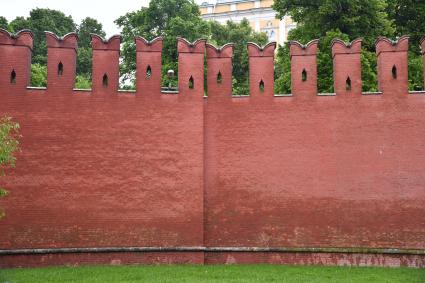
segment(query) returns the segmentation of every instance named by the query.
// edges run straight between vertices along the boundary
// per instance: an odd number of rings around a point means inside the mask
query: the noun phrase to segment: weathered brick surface
[[[0,29],[0,89],[1,92],[24,92],[30,81],[30,73],[32,42],[32,33],[28,31],[21,31],[15,36],[2,29]],[[12,71],[15,75],[15,79],[14,83],[11,83]]]
[[[299,95],[303,99],[307,99],[316,95],[318,91],[317,86],[317,58],[316,58],[318,46],[318,40],[314,40],[305,45],[303,45],[298,42],[294,41],[290,42],[291,70],[291,89],[293,95]]]
[[[381,85],[385,86],[381,95],[360,95],[358,80],[354,78],[351,99],[340,99],[345,95],[317,96],[316,41],[305,48],[291,44],[293,89],[293,97],[273,97],[273,44],[263,49],[251,45],[250,62],[251,97],[231,97],[231,68],[232,46],[217,49],[200,40],[192,44],[182,39],[178,40],[179,62],[179,95],[160,94],[160,62],[162,39],[153,42],[137,41],[137,93],[117,92],[115,87],[102,90],[102,96],[90,91],[73,91],[74,67],[76,41],[64,42],[54,38],[49,44],[49,70],[56,70],[58,60],[64,62],[63,79],[50,75],[47,90],[25,89],[23,85],[13,88],[8,80],[0,79],[0,113],[11,116],[21,124],[22,141],[16,169],[8,170],[0,184],[11,191],[10,197],[0,200],[8,215],[0,221],[0,249],[90,247],[321,247],[425,249],[425,122],[423,94],[407,94],[403,71],[407,58],[398,51],[390,52],[380,47]],[[417,255],[389,255],[326,253],[278,253],[183,252],[179,253],[116,253],[1,256],[0,266],[27,266],[55,264],[136,263],[271,263],[408,266],[424,267],[424,257]],[[7,74],[14,63],[25,72],[29,72],[29,47],[6,44],[0,40],[0,74]],[[94,70],[114,71],[117,65],[102,55],[95,63]],[[205,47],[207,51],[209,98],[204,98],[204,65]],[[388,81],[386,68],[398,64],[398,81]],[[334,64],[343,73],[358,78],[358,69],[347,70],[342,60]],[[308,72],[307,82],[300,79],[304,67]],[[264,92],[259,91],[257,82],[264,78]],[[151,64],[152,76],[146,79],[146,67]],[[222,73],[222,83],[217,82],[218,71]],[[193,88],[188,87],[192,76]]]
[[[116,93],[119,87],[119,66],[120,44],[121,39],[120,36],[113,36],[108,41],[96,35],[92,35],[92,47],[93,51],[92,66],[92,89],[95,94],[107,94]]]
[[[327,266],[331,265],[346,266],[370,266],[393,267],[414,267],[425,268],[425,258],[420,256],[410,255],[381,255],[371,254],[367,255],[363,254],[352,254],[318,253],[278,253],[274,252],[262,253],[243,253],[230,252],[226,253],[206,253],[205,258],[205,264],[250,264],[253,262],[264,264],[304,265],[322,265]]]
[[[147,40],[141,37],[137,37],[135,41],[136,41],[136,47],[137,53],[136,58],[137,62],[136,87],[137,91],[137,95],[147,96],[159,97],[158,93],[160,93],[161,87],[161,79],[162,57],[162,51],[163,39],[160,37],[156,38],[151,41],[147,41]],[[150,77],[148,72],[150,68]]]
[[[249,98],[229,98],[219,103],[208,101],[206,126],[207,185],[207,217],[206,232],[208,246],[311,246],[424,248],[425,216],[423,205],[425,194],[425,168],[423,95],[406,95],[398,100],[390,95],[372,96],[356,96],[349,100],[332,97],[316,97],[309,100],[301,100],[296,97],[277,97],[272,101],[262,104]]]
[[[252,43],[248,43],[249,69],[249,91],[251,96],[256,99],[266,98],[270,98],[274,96],[274,54],[276,43],[272,42],[263,47],[261,47],[256,44]]]
[[[333,72],[334,80],[334,87],[336,95],[346,96],[349,95],[361,95],[362,91],[361,66],[361,46],[362,40],[358,39],[348,44],[340,40],[334,40],[332,43],[332,49],[334,73]]]
[[[3,256],[0,262],[0,267],[6,266],[9,267],[28,267],[51,266],[59,266],[66,265],[70,266],[89,265],[120,265],[143,264],[204,264],[204,252],[170,252],[168,253],[146,252],[144,253],[85,253],[63,254],[28,255],[17,255]]]
[[[48,93],[52,95],[63,94],[71,94],[75,84],[76,72],[77,45],[78,37],[76,33],[70,33],[61,38],[50,32],[46,32],[46,40],[48,61],[47,64],[47,81]]]
[[[378,82],[379,90],[385,93],[396,96],[404,95],[408,90],[408,49],[409,37],[403,35],[399,40],[394,42],[386,38],[379,38],[376,43],[376,50],[378,66]]]

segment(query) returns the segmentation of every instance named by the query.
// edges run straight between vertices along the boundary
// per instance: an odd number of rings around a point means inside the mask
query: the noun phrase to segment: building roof
[[[206,2],[204,2],[199,6],[201,7],[205,7],[214,6],[214,4]]]
[[[228,4],[232,4],[244,2],[252,2],[256,0],[217,0],[215,1],[205,1],[199,6],[202,7],[206,7],[218,5]]]
[[[251,2],[255,0],[217,0],[217,4],[229,4],[233,3],[246,2]]]

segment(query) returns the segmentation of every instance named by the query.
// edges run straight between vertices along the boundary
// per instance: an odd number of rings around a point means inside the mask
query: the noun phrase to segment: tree
[[[91,38],[90,34],[93,33],[98,35],[102,37],[105,37],[106,33],[104,32],[102,24],[100,23],[95,19],[89,17],[85,17],[87,18],[83,19],[77,29],[77,34],[78,32],[79,39],[78,43],[79,47],[87,48],[91,48]]]
[[[377,37],[382,36],[392,36],[395,30],[392,26],[392,22],[386,12],[387,4],[385,0],[324,0],[320,1],[300,0],[275,0],[273,8],[278,12],[280,17],[289,14],[298,24],[297,28],[291,31],[289,35],[289,40],[296,40],[305,43],[315,38],[320,38],[318,60],[318,87],[320,92],[333,92],[333,77],[331,49],[331,41],[333,37],[339,37],[344,40],[348,41],[359,37],[363,38],[362,65],[363,86],[364,90],[377,90],[376,73],[376,60],[374,44]],[[288,87],[290,84],[290,76],[282,74],[284,68],[288,72],[288,66],[279,66],[277,69],[277,78],[276,88],[278,92],[289,92]],[[290,61],[282,57],[289,57],[289,47],[284,47],[278,54],[277,62],[281,64],[286,64]]]
[[[83,19],[80,25],[78,26],[77,31],[79,38],[78,46],[77,67],[77,74],[82,75],[86,77],[90,77],[92,69],[92,59],[91,38],[90,34],[92,33],[100,35],[101,37],[105,37],[106,34],[103,29],[102,24],[95,19],[88,17]]]
[[[89,76],[82,74],[84,75],[77,75],[76,77],[75,88],[80,89],[90,89],[91,87],[91,81]]]
[[[47,67],[43,65],[36,63],[31,65],[31,86],[38,87],[46,87],[47,83]]]
[[[425,35],[425,27],[423,24],[423,19],[425,16],[425,2],[420,0],[387,0],[388,3],[387,12],[390,18],[393,19],[396,32],[396,36],[409,35],[410,37],[409,52],[409,88],[412,90],[419,90],[423,89],[423,72],[422,57],[419,45],[421,37]]]
[[[23,29],[29,29],[34,33],[33,63],[46,64],[47,60],[47,49],[45,39],[45,31],[49,31],[53,32],[59,36],[62,36],[68,33],[76,30],[76,26],[71,16],[67,16],[63,13],[56,10],[36,8],[30,11],[30,15],[28,18],[20,17],[15,18],[9,25],[9,30],[16,32]]]
[[[31,29],[31,24],[29,20],[24,18],[25,17],[17,17],[9,23],[8,27],[9,31],[16,33],[17,32],[24,29]]]
[[[236,23],[229,21],[224,26],[216,22],[210,22],[210,27],[211,33],[209,41],[217,46],[221,46],[227,43],[235,43],[233,62],[233,94],[238,95],[245,95],[249,94],[248,79],[248,70],[249,68],[248,63],[247,42],[254,42],[258,44],[263,45],[267,43],[268,39],[267,35],[264,33],[256,33],[250,26],[249,22],[245,19],[238,23]]]
[[[319,1],[303,0],[275,0],[273,6],[281,18],[286,15],[290,15],[294,21],[298,23],[298,29],[303,30],[303,37],[312,38],[319,36],[323,36],[329,31],[334,30],[338,30],[352,38],[363,37],[366,44],[372,44],[378,36],[389,36],[393,34],[394,30],[386,12],[387,5],[386,0],[323,0]]]
[[[8,29],[8,22],[6,18],[2,16],[0,16],[0,28],[7,29]]]
[[[168,84],[168,79],[166,75],[167,70],[170,69],[177,71],[177,45],[176,38],[180,36],[192,41],[200,38],[204,38],[208,36],[210,32],[208,23],[204,21],[200,18],[200,12],[196,3],[192,0],[159,0],[150,2],[148,7],[142,7],[140,10],[128,13],[118,18],[115,22],[122,29],[123,43],[122,56],[123,54],[123,61],[121,67],[121,72],[125,81],[129,79],[134,80],[134,74],[136,67],[134,36],[142,36],[149,40],[162,35],[165,35],[163,50],[163,82]]]
[[[15,154],[18,149],[19,143],[18,139],[19,137],[19,123],[13,122],[11,118],[7,117],[2,117],[4,118],[0,118],[0,176],[4,176],[6,168],[15,166],[16,159]],[[4,189],[0,187],[0,199],[8,195],[8,192]],[[4,211],[0,207],[0,219],[5,215]]]

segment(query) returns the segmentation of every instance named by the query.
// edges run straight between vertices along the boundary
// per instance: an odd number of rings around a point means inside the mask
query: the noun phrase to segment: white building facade
[[[201,15],[204,20],[213,20],[223,24],[230,20],[230,21],[239,22],[246,18],[249,22],[252,28],[257,32],[265,32],[268,36],[270,41],[275,41],[282,45],[287,41],[288,34],[290,30],[296,27],[296,25],[289,16],[285,16],[282,20],[276,19],[277,13],[272,9],[273,0],[218,0],[216,1],[205,2],[200,5]]]

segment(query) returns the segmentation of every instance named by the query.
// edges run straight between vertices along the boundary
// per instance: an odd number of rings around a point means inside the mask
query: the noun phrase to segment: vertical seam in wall
[[[207,168],[207,164],[206,143],[207,139],[206,130],[206,125],[207,101],[202,98],[203,100],[202,103],[202,120],[203,130],[202,128],[203,138],[202,150],[203,160],[203,164],[202,162],[203,170],[203,184],[202,189],[203,187],[202,198],[203,203],[202,206],[203,210],[202,219],[203,223],[202,224],[203,230],[202,243],[205,248],[206,244],[206,236],[207,230],[206,232],[207,209],[206,200]],[[206,254],[204,250],[203,255],[203,263],[205,266],[206,262]]]

